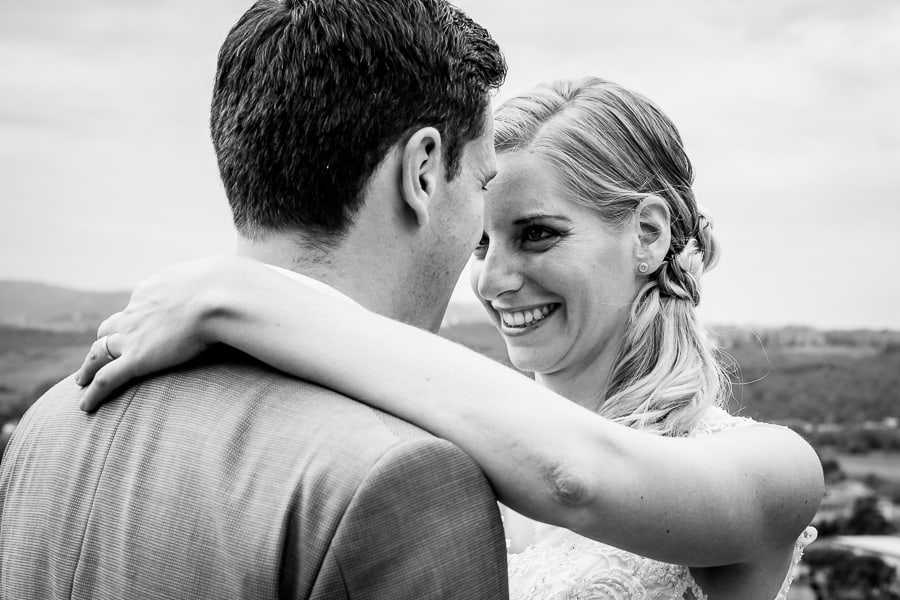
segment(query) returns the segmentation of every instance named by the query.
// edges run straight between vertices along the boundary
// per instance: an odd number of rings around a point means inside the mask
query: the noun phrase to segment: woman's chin
[[[535,373],[546,372],[548,369],[548,361],[547,357],[542,355],[542,353],[523,351],[525,349],[512,347],[508,345],[507,352],[511,363],[519,371]]]

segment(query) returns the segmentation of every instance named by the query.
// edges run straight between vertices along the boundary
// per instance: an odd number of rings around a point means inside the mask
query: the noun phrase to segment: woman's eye
[[[530,249],[545,250],[554,244],[560,236],[558,232],[552,229],[543,226],[529,225],[524,228],[522,232],[522,242]]]
[[[483,233],[481,238],[473,252],[474,258],[481,260],[485,258],[488,247],[489,240],[487,234]]]

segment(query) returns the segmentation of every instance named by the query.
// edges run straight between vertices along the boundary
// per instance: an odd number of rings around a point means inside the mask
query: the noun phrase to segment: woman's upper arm
[[[695,438],[665,438],[642,435],[624,439],[620,451],[607,464],[597,465],[587,483],[587,500],[571,508],[570,527],[582,534],[661,561],[696,566],[712,566],[751,562],[795,540],[812,519],[824,492],[821,465],[815,452],[799,435],[784,427],[754,424]]]

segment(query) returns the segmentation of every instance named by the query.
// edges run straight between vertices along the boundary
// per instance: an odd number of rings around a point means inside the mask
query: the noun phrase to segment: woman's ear
[[[436,191],[442,170],[442,149],[440,133],[434,127],[424,127],[414,132],[403,148],[401,167],[401,191],[403,200],[413,213],[419,226],[423,227],[428,224],[431,200]]]
[[[645,262],[648,266],[647,272],[653,272],[659,267],[669,250],[671,242],[670,212],[665,201],[654,195],[645,198],[638,206],[635,213],[635,233],[637,241],[635,256],[639,264]]]

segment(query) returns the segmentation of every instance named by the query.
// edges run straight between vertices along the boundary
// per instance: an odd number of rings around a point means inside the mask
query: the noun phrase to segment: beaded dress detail
[[[538,541],[519,553],[513,553],[508,555],[510,600],[709,600],[695,581],[687,567],[659,562],[592,540],[560,527],[534,522]],[[752,419],[732,416],[720,408],[711,408],[691,433],[692,436],[705,435],[755,423]],[[800,561],[804,547],[816,539],[816,530],[808,526],[796,543],[791,567],[775,600],[786,600],[794,566]]]

